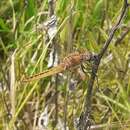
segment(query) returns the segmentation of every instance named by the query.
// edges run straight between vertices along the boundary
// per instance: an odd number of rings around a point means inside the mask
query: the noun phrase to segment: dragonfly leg
[[[81,64],[81,68],[84,73],[92,73],[92,70],[87,69],[83,64]],[[90,66],[91,65],[87,66],[90,67]]]
[[[81,63],[81,68],[84,73],[87,73],[92,74],[92,70],[89,70],[85,71],[86,69],[84,65],[82,64]],[[99,89],[99,86],[98,75],[96,74],[95,73],[97,85],[97,89]],[[91,66],[92,68],[92,65],[88,65]]]

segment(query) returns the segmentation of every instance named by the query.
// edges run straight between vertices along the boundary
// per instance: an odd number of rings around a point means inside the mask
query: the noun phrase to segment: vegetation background
[[[81,80],[78,74],[73,71],[65,72],[63,76],[53,76],[27,83],[22,82],[22,78],[26,75],[31,75],[46,70],[50,64],[53,66],[62,60],[66,56],[71,52],[74,52],[78,50],[88,50],[91,52],[98,53],[107,39],[112,26],[114,25],[117,20],[122,8],[123,0],[54,0],[53,6],[46,0],[1,0],[0,3],[0,129],[5,130],[34,130],[38,129],[43,130],[47,129],[70,130],[76,129],[77,123],[84,107],[85,97],[87,90],[87,84],[90,77],[91,69],[91,62],[89,65],[85,66],[87,71],[85,81]],[[95,82],[94,87],[92,101],[92,106],[91,121],[93,129],[116,130],[130,130],[130,51],[130,10],[129,8],[123,22],[118,30],[115,34],[113,39],[105,55],[102,59]],[[51,28],[50,34],[47,29]],[[48,21],[50,25],[45,26]],[[54,60],[51,54],[54,53]],[[55,64],[52,64],[52,58],[55,63]]]

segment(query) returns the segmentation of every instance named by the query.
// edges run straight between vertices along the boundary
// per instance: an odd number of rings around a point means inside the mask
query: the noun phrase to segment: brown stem
[[[119,36],[115,42],[115,46],[116,46],[121,43],[124,38],[125,38],[130,31],[130,30],[129,26],[120,36],[120,38]]]

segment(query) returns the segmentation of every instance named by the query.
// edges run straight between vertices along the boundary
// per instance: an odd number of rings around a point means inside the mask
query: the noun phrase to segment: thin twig
[[[122,41],[127,35],[130,31],[130,30],[129,26],[128,28],[125,28],[127,29],[123,32],[122,33],[120,36],[120,38],[119,36],[115,42],[115,46],[119,45]]]
[[[111,42],[116,31],[119,27],[126,13],[128,7],[127,0],[124,0],[124,3],[122,11],[118,21],[117,22],[112,28],[109,34],[109,36],[107,40],[104,45],[99,54],[99,58],[100,60],[106,51],[108,47]]]
[[[128,6],[129,8],[128,1],[126,0],[124,0],[124,4],[122,10],[118,21],[117,22],[112,28],[109,34],[109,36],[104,45],[100,51],[99,54],[95,55],[95,58],[92,66],[92,70],[91,77],[88,83],[88,84],[87,88],[88,87],[85,103],[84,109],[85,111],[83,114],[83,118],[81,118],[81,120],[79,122],[80,130],[88,130],[86,129],[90,128],[91,122],[90,122],[91,106],[92,100],[91,102],[92,98],[92,92],[94,84],[95,78],[96,78],[96,74],[98,70],[98,68],[100,64],[100,62],[103,56],[111,42],[115,33],[119,27],[123,19],[124,18],[127,11]]]

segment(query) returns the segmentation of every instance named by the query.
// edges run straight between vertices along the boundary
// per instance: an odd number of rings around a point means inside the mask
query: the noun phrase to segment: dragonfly
[[[42,72],[37,74],[31,75],[33,76],[26,77],[22,80],[25,82],[29,82],[43,78],[54,75],[55,74],[57,74],[65,71],[66,70],[70,69],[76,66],[81,64],[86,61],[91,61],[93,57],[92,53],[91,53],[87,51],[83,52],[75,52],[70,54],[66,57],[65,57],[61,63],[56,66]]]

